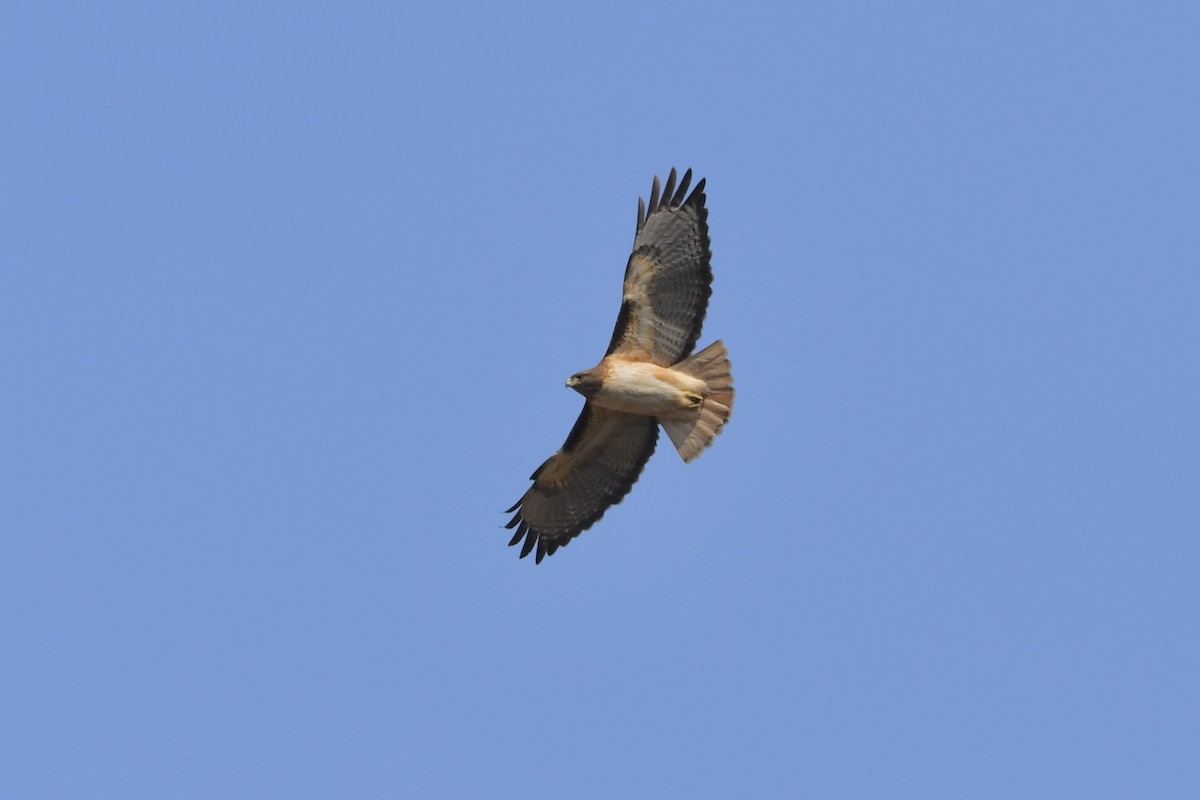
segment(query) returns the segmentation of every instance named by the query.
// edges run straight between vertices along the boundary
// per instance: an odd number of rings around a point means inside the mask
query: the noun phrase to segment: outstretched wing
[[[656,418],[598,408],[588,401],[562,447],[530,476],[534,483],[521,499],[507,512],[517,512],[506,528],[517,528],[509,546],[524,540],[520,555],[523,559],[537,546],[536,563],[540,562],[599,520],[610,506],[621,501],[635,483],[656,446],[658,431]]]
[[[661,366],[671,366],[690,354],[699,336],[712,290],[711,257],[703,179],[688,197],[687,191],[692,175],[689,168],[676,189],[676,171],[672,169],[660,198],[658,177],[654,178],[648,207],[639,197],[637,232],[625,274],[622,306],[607,353],[642,360],[650,360]]]

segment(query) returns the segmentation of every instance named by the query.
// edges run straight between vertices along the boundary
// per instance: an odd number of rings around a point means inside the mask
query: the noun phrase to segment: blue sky
[[[397,797],[1195,797],[1200,790],[1199,499],[1200,106],[1196,104],[1200,15],[1190,3],[617,4],[578,5],[34,4],[2,11],[0,351],[5,370],[0,450],[0,610],[6,646],[0,664],[0,796],[28,798]],[[599,525],[537,568],[508,547],[502,511],[526,491],[528,474],[563,442],[581,402],[562,382],[603,354],[615,318],[639,195],[674,165],[707,178],[716,281],[702,343],[725,339],[739,391],[733,419],[712,450],[689,466],[661,445],[635,489]]]

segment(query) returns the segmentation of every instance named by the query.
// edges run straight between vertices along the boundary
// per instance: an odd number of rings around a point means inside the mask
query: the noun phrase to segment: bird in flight
[[[655,449],[660,424],[685,462],[690,462],[711,444],[730,417],[734,394],[730,362],[721,340],[692,355],[712,292],[711,256],[703,178],[688,195],[692,175],[689,169],[678,183],[674,168],[661,191],[658,176],[654,178],[648,204],[639,198],[635,241],[625,272],[622,302],[608,350],[598,366],[572,375],[565,384],[587,399],[563,446],[532,474],[533,485],[507,513],[516,513],[505,527],[516,530],[509,546],[522,542],[521,559],[536,549],[537,564],[594,524],[629,492]]]

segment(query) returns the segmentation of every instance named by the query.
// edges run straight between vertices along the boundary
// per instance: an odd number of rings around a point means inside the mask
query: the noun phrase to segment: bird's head
[[[566,382],[567,387],[573,389],[586,397],[591,397],[599,390],[601,383],[599,377],[595,375],[595,370],[589,370],[583,372],[577,373],[568,378]]]

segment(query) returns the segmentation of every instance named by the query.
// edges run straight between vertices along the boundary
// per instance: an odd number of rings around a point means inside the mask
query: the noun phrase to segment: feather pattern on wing
[[[598,408],[589,402],[585,406],[562,448],[536,470],[531,477],[534,483],[520,500],[507,511],[517,513],[505,527],[516,530],[510,545],[523,541],[521,557],[525,557],[536,547],[536,559],[538,563],[599,520],[610,506],[621,501],[635,483],[656,446],[658,431],[656,418]]]
[[[622,362],[649,362],[670,368],[689,356],[697,343],[712,291],[711,258],[704,179],[688,194],[692,173],[688,169],[679,181],[673,168],[663,186],[655,176],[648,203],[639,199],[635,240],[624,276],[622,304],[606,356]],[[516,513],[505,527],[515,530],[509,545],[521,544],[521,558],[535,551],[538,564],[599,520],[609,507],[621,501],[639,477],[656,446],[659,420],[655,416],[604,409],[588,401],[562,447],[532,474],[533,485],[507,513]],[[588,397],[594,397],[576,384],[570,384]]]
[[[622,304],[607,353],[646,358],[661,366],[671,366],[691,353],[699,336],[712,290],[711,257],[704,189],[705,181],[701,180],[689,196],[687,192],[692,176],[689,169],[676,186],[676,172],[673,168],[660,194],[659,179],[654,179],[648,205],[639,200],[637,231],[625,274]]]

